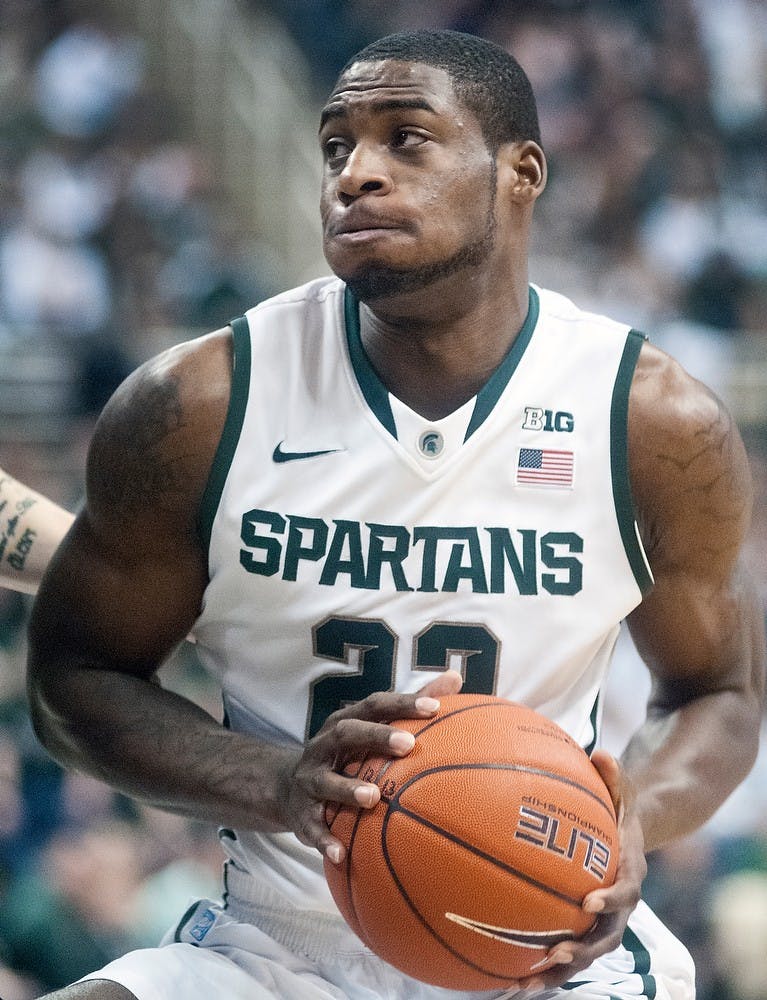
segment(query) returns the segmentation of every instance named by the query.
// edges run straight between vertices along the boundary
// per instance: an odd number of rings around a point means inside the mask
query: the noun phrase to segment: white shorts
[[[289,917],[283,912],[244,901],[228,894],[226,905],[208,900],[197,901],[158,947],[131,952],[83,979],[107,979],[123,985],[140,1000],[297,1000],[500,1000],[514,995],[506,991],[465,993],[428,986],[402,974],[378,958],[344,930],[339,933],[338,920],[313,913]],[[695,1000],[694,967],[688,952],[643,902],[639,904],[630,921],[622,947],[598,960],[564,988],[538,994],[540,1000]]]

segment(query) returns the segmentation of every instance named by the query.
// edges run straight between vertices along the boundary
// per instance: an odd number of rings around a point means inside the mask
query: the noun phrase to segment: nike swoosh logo
[[[275,463],[281,463],[311,458],[343,451],[346,449],[338,448],[304,452],[286,452],[282,450],[282,441],[275,447],[272,458]]]
[[[548,949],[564,940],[571,940],[575,937],[574,930],[557,930],[537,932],[533,932],[516,929],[499,927],[479,922],[469,918],[454,913],[446,912],[445,917],[467,929],[509,944],[535,949]]]

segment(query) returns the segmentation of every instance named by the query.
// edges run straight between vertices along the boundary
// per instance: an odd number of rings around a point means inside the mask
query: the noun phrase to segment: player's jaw
[[[341,276],[359,300],[365,303],[422,290],[465,271],[479,268],[489,257],[494,245],[494,228],[488,227],[484,234],[474,241],[461,246],[450,256],[428,262],[414,264],[410,266],[392,265],[374,261],[360,263],[353,271]]]

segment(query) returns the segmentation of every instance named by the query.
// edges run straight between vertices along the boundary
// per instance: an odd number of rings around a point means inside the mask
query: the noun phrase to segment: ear
[[[531,140],[504,143],[499,149],[496,156],[499,186],[499,190],[505,190],[509,197],[516,201],[533,203],[545,189],[547,178],[547,164],[544,152],[538,144]]]

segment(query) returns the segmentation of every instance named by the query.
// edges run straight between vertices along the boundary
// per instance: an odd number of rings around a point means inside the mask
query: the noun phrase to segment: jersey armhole
[[[612,488],[618,524],[626,555],[638,586],[643,597],[651,590],[654,580],[639,534],[630,481],[628,455],[628,410],[630,390],[635,369],[642,346],[647,338],[644,334],[632,329],[628,334],[618,369],[612,396],[610,426],[610,445]]]
[[[202,497],[198,514],[198,532],[206,552],[209,548],[213,523],[241,432],[248,400],[251,365],[251,346],[248,320],[243,316],[230,322],[233,333],[233,358],[231,392],[225,422]]]

